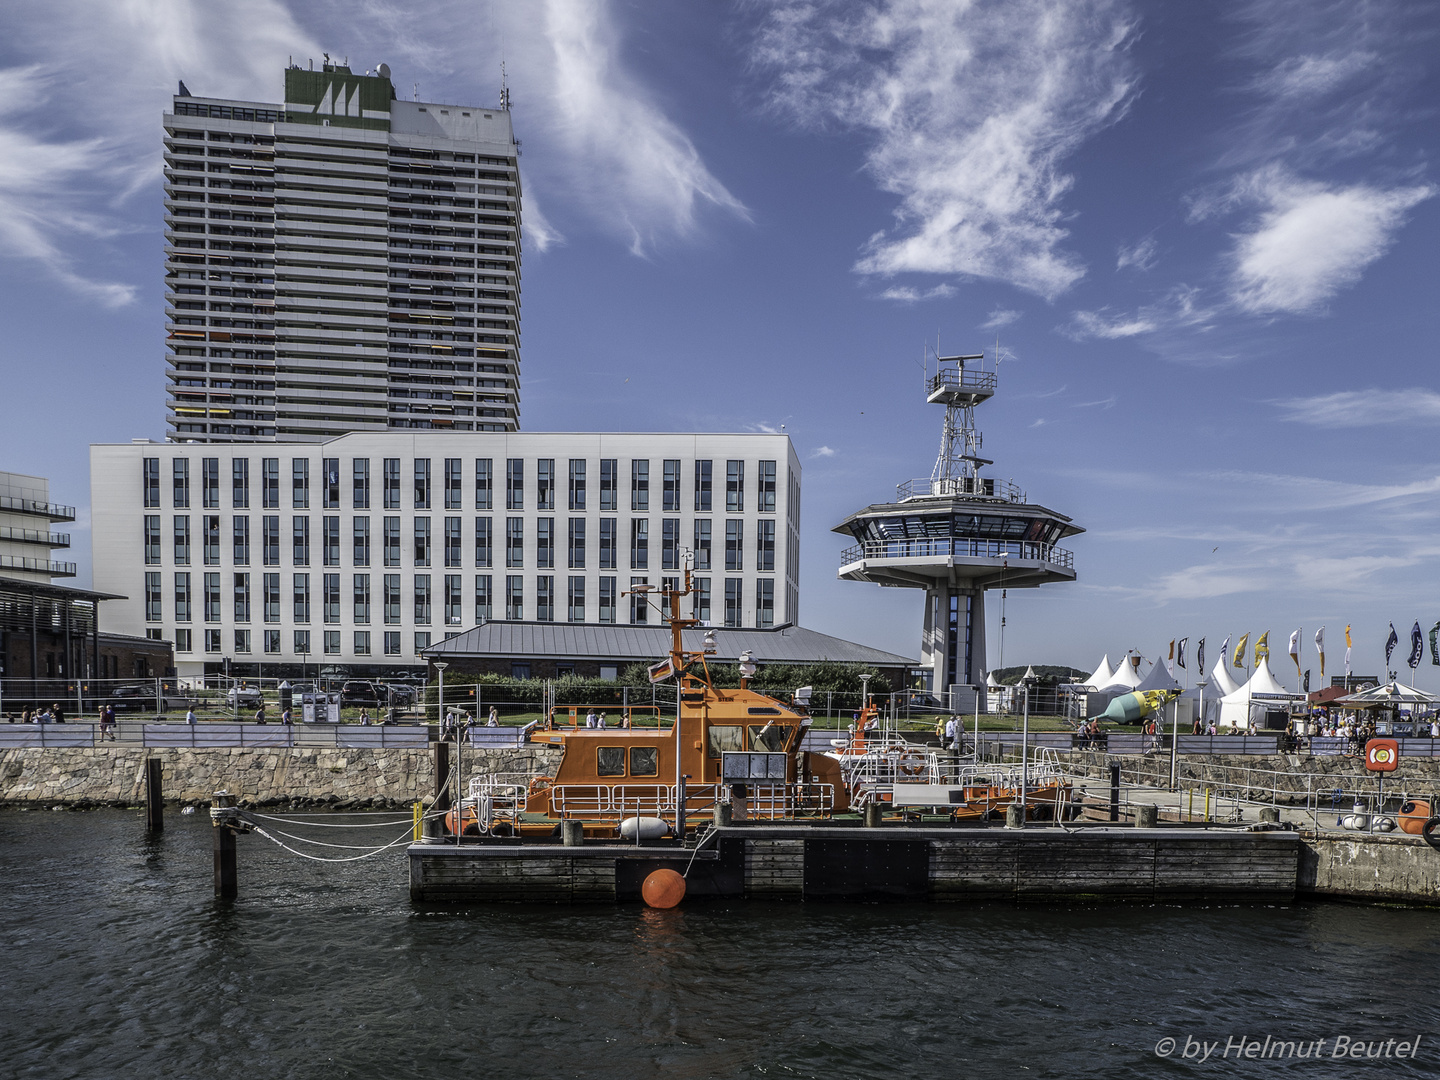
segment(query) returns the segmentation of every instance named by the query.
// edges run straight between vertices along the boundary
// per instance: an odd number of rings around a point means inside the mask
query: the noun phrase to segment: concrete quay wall
[[[1440,854],[1417,836],[1391,834],[1370,836],[1317,834],[1302,834],[1302,845],[1296,895],[1322,897],[1367,903],[1391,903],[1409,905],[1440,906]]]
[[[150,756],[161,760],[163,793],[168,803],[207,804],[213,792],[224,788],[237,796],[242,806],[401,806],[423,798],[433,792],[433,758],[430,748],[347,749],[295,747],[199,748],[149,748],[110,746],[91,748],[0,749],[0,806],[66,807],[131,806],[143,802],[145,761]],[[526,773],[551,769],[559,752],[547,746],[465,750],[465,775],[483,771]]]

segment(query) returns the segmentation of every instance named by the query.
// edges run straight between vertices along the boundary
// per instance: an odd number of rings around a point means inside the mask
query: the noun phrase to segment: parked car
[[[155,686],[139,685],[117,687],[111,692],[109,705],[117,712],[129,711],[142,712],[168,712],[170,707],[170,699],[162,694],[157,707]]]
[[[264,700],[262,690],[257,687],[246,687],[236,686],[229,689],[227,696],[227,705],[231,708],[244,708],[255,709],[260,707]]]
[[[342,706],[376,708],[384,702],[384,688],[372,682],[363,680],[350,680],[343,683],[341,690]]]
[[[379,688],[382,694],[388,692],[396,707],[408,707],[416,703],[419,696],[419,688],[411,684],[403,683],[389,683]]]

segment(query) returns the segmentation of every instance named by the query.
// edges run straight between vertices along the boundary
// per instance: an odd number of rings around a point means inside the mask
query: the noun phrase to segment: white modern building
[[[405,101],[395,95],[386,65],[360,75],[327,60],[319,71],[293,66],[285,71],[283,104],[196,97],[182,84],[164,123],[167,436],[171,441],[319,441],[356,430],[508,431],[518,428],[521,190],[508,101],[496,107]]]
[[[687,434],[357,432],[318,443],[160,443],[147,440],[90,447],[94,587],[124,597],[107,605],[107,625],[120,632],[173,641],[178,676],[223,672],[250,677],[293,677],[318,670],[364,676],[422,665],[421,649],[490,619],[624,626],[653,624],[658,616],[630,589],[680,579],[687,551],[694,554],[693,616],[718,626],[764,628],[797,622],[801,467],[787,435]]]
[[[17,580],[49,583],[54,577],[75,577],[76,563],[55,560],[50,557],[54,550],[69,548],[70,535],[53,532],[49,527],[56,522],[69,522],[75,520],[75,508],[49,503],[48,479],[0,471],[0,577]]]

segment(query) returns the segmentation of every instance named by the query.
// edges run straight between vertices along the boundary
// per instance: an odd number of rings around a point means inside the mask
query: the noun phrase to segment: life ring
[[[1427,844],[1436,850],[1440,852],[1440,838],[1433,835],[1436,830],[1440,828],[1440,816],[1434,816],[1427,820],[1421,830],[1421,836]]]
[[[899,759],[897,764],[900,772],[908,776],[917,776],[924,772],[926,767],[925,761],[922,757],[912,754],[906,754]]]

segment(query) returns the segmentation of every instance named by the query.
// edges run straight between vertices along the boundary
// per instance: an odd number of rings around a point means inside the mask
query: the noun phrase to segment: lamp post
[[[456,752],[453,774],[455,779],[454,789],[451,793],[451,802],[456,812],[455,840],[458,846],[463,829],[463,816],[460,801],[461,767],[461,742],[458,723],[455,736]],[[437,722],[443,734],[444,719],[443,692],[444,669],[448,666],[445,661],[434,661],[437,672]]]
[[[866,673],[861,675],[862,689],[862,698],[857,715],[855,734],[859,735],[859,726],[863,721],[863,713],[868,701],[868,682],[870,678],[870,674]],[[852,734],[852,742],[854,737]]]

